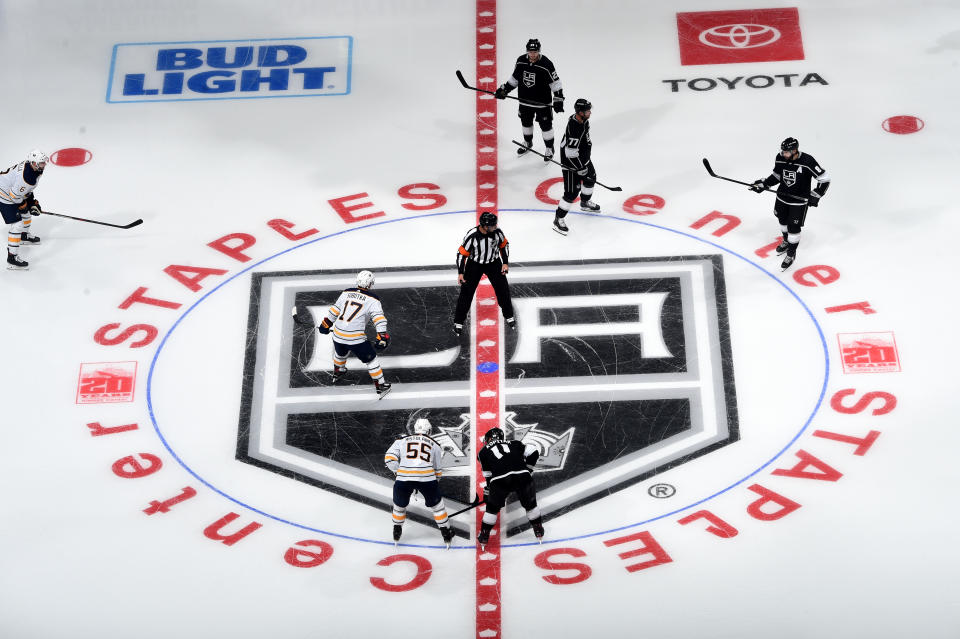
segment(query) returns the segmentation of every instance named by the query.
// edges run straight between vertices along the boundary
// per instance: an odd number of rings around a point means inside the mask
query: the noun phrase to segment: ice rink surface
[[[495,5],[496,85],[505,81],[529,37],[539,38],[563,81],[568,110],[554,120],[558,140],[577,96],[592,100],[593,158],[601,181],[623,192],[595,189],[602,215],[571,214],[566,238],[550,230],[560,168],[513,152],[520,130],[514,101],[487,103],[498,109],[496,201],[511,248],[511,280],[519,298],[570,280],[590,289],[597,266],[666,268],[666,276],[635,276],[684,302],[662,314],[688,358],[682,369],[660,369],[639,404],[664,409],[608,414],[639,358],[573,346],[549,356],[589,371],[594,402],[575,403],[562,376],[535,394],[517,337],[507,335],[502,377],[506,403],[545,402],[516,418],[555,434],[576,428],[562,482],[541,474],[542,502],[558,504],[542,546],[526,531],[504,534],[494,598],[481,599],[470,517],[457,519],[466,533],[445,551],[434,528],[408,521],[401,547],[389,543],[389,512],[290,468],[279,472],[238,458],[247,380],[286,379],[316,343],[295,337],[280,299],[255,296],[257,278],[279,273],[327,277],[374,270],[388,301],[391,278],[437,266],[436,287],[455,286],[454,252],[478,209],[478,100],[453,74],[476,83],[478,2],[405,1],[307,2],[0,2],[0,35],[5,91],[0,167],[15,165],[35,146],[54,155],[35,194],[49,211],[121,224],[145,220],[128,231],[42,215],[32,225],[43,244],[20,249],[31,269],[0,272],[0,317],[6,332],[2,378],[0,636],[15,639],[145,637],[432,637],[879,638],[960,636],[956,499],[958,430],[953,262],[960,60],[960,4],[953,2],[801,2],[786,4],[501,1]],[[683,64],[683,13],[796,8],[803,48],[786,59]],[[778,235],[771,198],[706,175],[702,157],[720,174],[749,182],[768,174],[781,139],[791,135],[828,170],[833,184],[820,207],[809,210],[796,265],[782,274],[769,245]],[[387,310],[398,356],[413,342],[447,348],[452,307],[398,303]],[[637,436],[669,443],[663,413],[689,390],[692,430],[718,428],[723,444],[670,457],[665,444],[627,453]],[[384,362],[394,393],[378,405],[369,386],[358,385],[351,408],[373,421],[418,405],[420,394]],[[367,451],[373,467],[360,478],[384,490],[381,443],[358,421],[338,451]],[[621,485],[579,461],[584,451],[644,471]],[[106,370],[132,379],[112,398],[83,387],[85,374]],[[303,47],[317,64],[288,74],[276,44]],[[290,464],[323,458],[323,442],[306,454],[276,433],[272,442]],[[169,79],[153,66],[159,49],[201,49],[206,61],[170,58]],[[237,46],[249,46],[263,73],[244,93],[241,59]],[[209,48],[228,48],[219,76],[190,79],[210,69]],[[734,43],[730,30],[717,29],[700,40]],[[264,69],[279,70],[287,84],[277,91]],[[645,471],[643,454],[667,450]],[[498,626],[483,627],[480,613],[497,615]]]

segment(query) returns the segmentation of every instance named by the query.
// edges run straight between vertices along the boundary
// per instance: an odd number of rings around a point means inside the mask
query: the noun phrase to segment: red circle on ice
[[[57,150],[50,157],[50,161],[54,164],[60,166],[78,166],[89,162],[92,158],[92,152],[86,149],[73,147]]]
[[[887,118],[882,125],[885,131],[896,134],[908,134],[915,133],[921,130],[924,126],[923,120],[915,116],[907,115],[900,115]]]

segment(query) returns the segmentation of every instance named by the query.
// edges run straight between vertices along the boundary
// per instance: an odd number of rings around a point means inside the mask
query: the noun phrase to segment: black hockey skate
[[[31,246],[38,245],[41,243],[41,239],[38,236],[32,235],[27,232],[21,232],[21,246]]]
[[[566,236],[569,230],[563,219],[556,216],[553,225],[553,229],[560,234]]]
[[[548,146],[545,150],[543,157],[544,162],[550,162],[553,157],[554,153],[554,149],[552,146]]]
[[[348,369],[344,366],[337,366],[335,365],[332,373],[330,373],[334,383],[336,383],[344,379],[345,374],[346,374]]]
[[[775,251],[777,255],[781,255],[788,251],[789,245],[787,241],[784,238],[776,248]]]
[[[455,536],[453,530],[448,526],[441,526],[440,531],[444,542],[447,548],[451,547],[451,543]]]
[[[542,521],[542,518],[538,518],[530,522],[533,531],[539,543],[542,543],[542,538],[544,537],[545,533]]]
[[[489,541],[490,529],[483,525],[477,536],[477,542],[483,549]]]
[[[28,262],[23,260],[17,255],[12,254],[8,252],[7,263],[8,264],[7,269],[10,270],[27,270],[29,266]]]
[[[580,205],[580,209],[583,211],[593,212],[595,213],[600,212],[600,206],[591,200],[581,200]]]
[[[390,383],[383,381],[379,382],[375,382],[376,391],[378,395],[378,399],[381,399],[391,391],[392,387]]]
[[[393,539],[396,546],[400,539],[402,535],[402,525],[398,524],[393,524]]]
[[[793,264],[795,260],[795,256],[787,255],[781,264],[781,271],[785,271]]]
[[[518,147],[517,152],[517,156],[522,156],[528,153],[532,147],[532,142],[530,143],[526,143],[526,146]]]

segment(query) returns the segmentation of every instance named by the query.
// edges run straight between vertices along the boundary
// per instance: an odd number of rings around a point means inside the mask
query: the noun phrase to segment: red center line
[[[501,332],[499,308],[492,288],[485,276],[477,290],[474,312],[474,341],[475,411],[473,415],[475,442],[474,450],[478,450],[486,431],[501,424]],[[477,215],[484,211],[498,212],[497,145],[497,112],[496,101],[491,94],[476,92],[476,191]],[[477,545],[476,556],[476,637],[486,639],[501,636],[501,594],[500,529],[499,524],[491,531],[490,541],[482,552]],[[496,89],[496,0],[476,0],[476,87],[492,91]],[[481,495],[483,478],[479,463],[476,462],[476,489]],[[476,531],[480,528],[483,512],[482,506],[476,510]]]

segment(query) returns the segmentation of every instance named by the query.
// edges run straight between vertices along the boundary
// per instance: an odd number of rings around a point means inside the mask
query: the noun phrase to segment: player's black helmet
[[[588,99],[580,98],[575,101],[574,108],[574,112],[584,112],[592,109],[592,104]]]
[[[539,39],[531,38],[533,39],[529,39],[526,45],[526,50],[529,51],[540,52],[541,46]]]
[[[792,137],[789,137],[782,141],[781,146],[781,151],[788,151],[793,152],[799,148],[799,143],[797,139]]]
[[[498,219],[496,215],[490,212],[483,212],[479,218],[479,225],[488,227],[497,225]]]
[[[505,435],[502,429],[496,427],[489,430],[485,435],[485,443],[489,444],[489,443],[497,441],[505,441]]]

